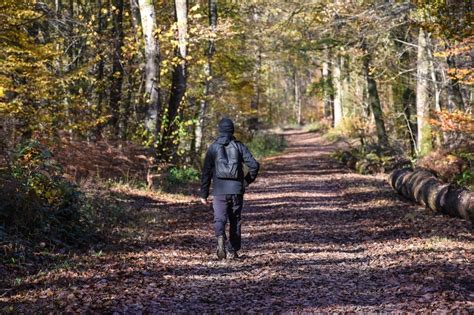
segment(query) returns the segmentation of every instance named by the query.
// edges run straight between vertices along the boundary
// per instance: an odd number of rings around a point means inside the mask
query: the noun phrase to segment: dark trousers
[[[239,251],[241,247],[241,212],[243,205],[243,194],[229,194],[227,195],[216,195],[213,200],[214,218],[214,225],[216,237],[223,235],[225,238],[225,228],[228,219],[230,224],[229,231],[229,250]]]

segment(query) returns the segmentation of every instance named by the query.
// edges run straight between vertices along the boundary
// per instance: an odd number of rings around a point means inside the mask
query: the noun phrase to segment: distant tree
[[[156,35],[157,30],[156,13],[153,1],[147,0],[138,0],[145,47],[145,66],[144,70],[145,82],[145,93],[148,106],[146,113],[145,124],[148,131],[158,139],[161,129],[161,119],[160,115],[162,110],[161,106],[160,85],[160,47]]]

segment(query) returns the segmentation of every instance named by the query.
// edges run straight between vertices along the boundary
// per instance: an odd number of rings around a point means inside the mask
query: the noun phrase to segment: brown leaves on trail
[[[288,134],[290,146],[286,153],[263,163],[264,172],[247,195],[243,215],[243,247],[240,260],[232,261],[216,261],[212,224],[212,210],[186,198],[174,202],[171,196],[146,204],[140,212],[145,218],[142,225],[128,231],[128,236],[95,252],[72,258],[67,266],[24,278],[0,297],[0,310],[7,312],[47,312],[51,311],[140,313],[309,312],[392,312],[396,311],[447,312],[474,312],[473,228],[467,221],[434,214],[402,200],[390,190],[384,178],[348,173],[329,157],[332,146],[325,144],[314,134]]]

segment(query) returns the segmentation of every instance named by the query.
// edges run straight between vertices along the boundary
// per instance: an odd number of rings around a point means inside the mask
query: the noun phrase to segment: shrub
[[[12,166],[12,176],[24,185],[23,189],[36,196],[41,202],[46,207],[53,211],[69,207],[77,201],[77,189],[69,182],[62,177],[63,173],[62,167],[53,159],[50,151],[45,148],[37,141],[30,141],[19,147],[14,154]]]
[[[82,221],[80,209],[84,197],[77,187],[62,177],[62,167],[54,161],[50,152],[39,143],[35,141],[30,141],[18,147],[14,153],[8,167],[1,172],[0,195],[0,225],[4,225],[5,231],[18,232],[29,237],[41,236],[67,243],[76,243],[78,238],[81,238],[90,227]]]
[[[469,147],[468,149],[450,150],[436,150],[429,153],[429,154],[418,160],[417,165],[418,166],[431,169],[436,173],[439,178],[446,182],[453,182],[457,184],[468,188],[472,190],[474,187],[474,153],[470,152]]]
[[[168,175],[166,176],[166,180],[169,184],[174,185],[179,185],[186,184],[199,181],[200,175],[199,171],[191,167],[185,167],[181,168],[177,167],[173,167],[168,171]]]
[[[315,122],[305,125],[304,130],[307,132],[327,132],[330,127],[330,122],[326,120],[320,120],[322,121]]]
[[[368,124],[362,118],[358,117],[345,117],[340,123],[337,127],[331,129],[327,132],[326,137],[329,141],[338,141],[346,138],[349,139],[359,139],[362,145],[364,145],[368,136],[367,129],[368,131]]]
[[[258,158],[268,156],[283,151],[287,147],[287,143],[282,135],[272,134],[256,134],[253,138],[247,145],[250,150],[254,156]]]

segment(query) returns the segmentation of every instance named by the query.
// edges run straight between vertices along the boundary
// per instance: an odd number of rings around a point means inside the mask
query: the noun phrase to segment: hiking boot
[[[217,257],[220,259],[225,259],[226,257],[225,243],[225,239],[224,236],[218,236],[217,239]]]
[[[231,260],[236,259],[239,257],[237,253],[237,251],[233,250],[229,250],[227,254],[227,258]]]

